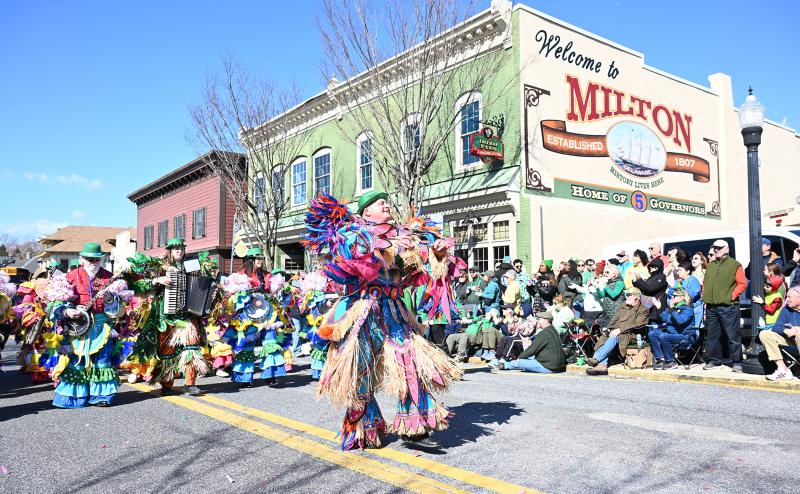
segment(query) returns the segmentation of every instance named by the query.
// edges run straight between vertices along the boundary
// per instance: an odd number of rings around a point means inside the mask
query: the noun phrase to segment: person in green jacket
[[[464,362],[468,361],[468,350],[470,346],[475,346],[478,342],[478,338],[482,331],[493,328],[492,312],[495,312],[490,310],[490,314],[479,316],[470,322],[462,332],[455,333],[451,334],[446,337],[446,344],[451,357],[455,351],[456,353],[455,359]]]
[[[528,372],[543,373],[563,372],[566,368],[566,357],[563,351],[561,337],[553,326],[553,315],[549,312],[542,312],[538,314],[537,333],[531,345],[520,354],[518,359],[507,363],[502,362],[498,363],[498,370],[520,370]]]

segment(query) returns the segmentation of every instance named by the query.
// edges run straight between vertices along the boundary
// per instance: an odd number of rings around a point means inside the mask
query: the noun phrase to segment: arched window
[[[293,162],[291,167],[292,185],[292,206],[305,205],[307,200],[307,161],[306,157],[299,157]]]
[[[373,144],[373,134],[369,131],[365,131],[357,137],[356,142],[356,195],[359,196],[363,193],[373,188],[373,165],[374,161]]]
[[[482,96],[480,92],[476,91],[471,91],[461,96],[456,103],[457,120],[455,136],[455,146],[456,168],[468,168],[476,165],[480,163],[480,157],[470,154],[470,140],[469,135],[479,131],[482,112]]]
[[[324,148],[319,150],[313,155],[314,171],[314,194],[315,198],[321,191],[327,194],[331,194],[332,174],[331,148]]]

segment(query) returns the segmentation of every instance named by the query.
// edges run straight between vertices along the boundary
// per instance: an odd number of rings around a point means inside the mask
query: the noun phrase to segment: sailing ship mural
[[[634,122],[621,122],[609,129],[607,136],[607,147],[609,156],[620,169],[630,174],[640,177],[652,177],[662,172],[666,166],[667,154],[663,145],[655,133],[645,126]]]

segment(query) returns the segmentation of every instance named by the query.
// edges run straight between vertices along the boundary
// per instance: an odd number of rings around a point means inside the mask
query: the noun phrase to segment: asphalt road
[[[800,465],[798,395],[709,385],[563,375],[546,376],[496,371],[470,366],[463,379],[443,400],[454,414],[450,429],[435,435],[444,447],[434,454],[412,451],[395,441],[378,451],[340,453],[335,436],[343,412],[316,400],[307,360],[276,389],[261,386],[238,392],[233,384],[218,378],[201,379],[198,385],[208,393],[201,399],[185,395],[166,399],[142,386],[123,385],[114,407],[62,410],[51,407],[52,385],[35,385],[10,362],[14,349],[6,348],[0,382],[0,493],[96,492],[271,492],[294,493],[487,492],[617,493],[624,492],[796,492],[800,483]],[[393,416],[394,404],[383,395],[379,400],[387,420]]]

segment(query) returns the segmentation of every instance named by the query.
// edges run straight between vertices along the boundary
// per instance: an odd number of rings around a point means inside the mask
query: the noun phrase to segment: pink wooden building
[[[222,273],[229,273],[231,269],[234,205],[220,178],[214,175],[208,164],[208,159],[215,159],[217,151],[212,151],[161,177],[126,196],[137,205],[137,249],[150,256],[164,256],[166,242],[172,237],[181,237],[185,239],[188,258],[206,249],[219,260]],[[234,269],[239,269],[242,260],[237,257],[234,261]],[[241,166],[245,167],[245,157],[241,156]]]

